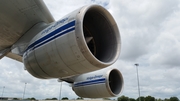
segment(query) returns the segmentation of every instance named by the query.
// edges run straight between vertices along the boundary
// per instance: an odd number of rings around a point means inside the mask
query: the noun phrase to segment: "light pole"
[[[61,100],[61,95],[62,85],[62,81],[58,81],[61,83],[60,86],[59,99],[59,101]]]
[[[3,86],[2,95],[1,97],[3,97],[3,93],[4,93],[5,86]]]
[[[26,84],[28,83],[25,83],[23,95],[23,100],[24,98],[26,88]]]
[[[136,63],[135,65],[136,67],[137,75],[138,87],[139,99],[139,101],[141,101],[140,96],[140,92],[139,81],[138,68],[139,64]]]

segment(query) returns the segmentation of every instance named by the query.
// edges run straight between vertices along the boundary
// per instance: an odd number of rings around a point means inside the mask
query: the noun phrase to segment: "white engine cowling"
[[[23,61],[26,69],[29,73],[38,78],[48,79],[49,78],[61,78],[89,72],[104,68],[114,63],[117,59],[119,55],[120,51],[120,34],[116,23],[113,18],[107,10],[100,6],[96,5],[92,5],[88,6],[85,6],[71,13],[58,21],[53,23],[43,30],[36,35],[31,41],[23,55]]]
[[[73,85],[73,89],[76,94],[81,97],[88,98],[96,98],[113,97],[118,96],[122,90],[123,86],[123,79],[122,75],[119,70],[115,69],[113,69],[106,71],[107,70],[101,71],[97,71],[85,74],[83,74],[79,76],[75,79],[75,81]]]

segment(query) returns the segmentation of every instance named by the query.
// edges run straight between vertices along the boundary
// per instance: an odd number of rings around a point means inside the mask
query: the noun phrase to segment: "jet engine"
[[[99,98],[110,97],[114,97],[118,95],[119,95],[122,90],[123,86],[123,79],[122,75],[119,70],[115,69],[110,69],[112,70],[104,71],[96,71],[91,73],[83,74],[79,76],[75,79],[75,81],[73,85],[73,89],[76,94],[81,97],[90,98]]]
[[[67,15],[60,20],[49,25],[42,23],[37,24],[34,28],[38,28],[39,25],[42,28],[47,27],[39,32],[30,42],[28,46],[23,55],[23,61],[26,69],[29,73],[38,78],[48,79],[49,78],[60,78],[72,76],[85,73],[90,72],[107,67],[114,63],[118,58],[120,51],[120,34],[117,25],[115,21],[109,12],[104,8],[98,5],[88,5],[90,6],[85,6]],[[102,87],[107,87],[107,91],[111,92],[112,95],[116,95],[119,91],[114,89],[119,86],[114,87],[110,85],[111,77],[118,75],[120,74],[117,70],[113,70],[109,73],[110,77],[104,81],[104,86]],[[37,31],[32,28],[28,34],[33,34]],[[120,81],[117,81],[113,79],[111,80],[121,85]],[[117,80],[118,80],[122,77],[120,75]],[[75,89],[76,92],[76,86]]]

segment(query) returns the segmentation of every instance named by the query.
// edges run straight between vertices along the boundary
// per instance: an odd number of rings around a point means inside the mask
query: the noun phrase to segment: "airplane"
[[[107,69],[103,69],[115,63],[119,56],[120,52],[121,41],[120,34],[118,27],[113,17],[106,9],[99,5],[87,5],[80,8],[70,13],[59,20],[55,21],[53,17],[43,1],[44,0],[0,0],[0,59],[5,56],[23,63],[27,71],[33,76],[37,78],[43,79],[47,79],[56,78],[60,81],[64,81],[72,84],[72,89],[78,96],[86,98],[96,98],[113,97],[118,96],[121,92],[123,88],[124,83],[122,74],[119,70],[115,68]]]

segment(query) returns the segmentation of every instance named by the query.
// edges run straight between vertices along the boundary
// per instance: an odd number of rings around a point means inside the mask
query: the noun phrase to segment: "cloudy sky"
[[[122,44],[120,57],[115,64],[111,66],[119,69],[124,77],[124,89],[121,95],[124,95],[133,98],[137,98],[138,94],[136,72],[135,63],[139,63],[139,75],[141,94],[142,96],[146,96],[150,95],[161,99],[168,98],[172,96],[176,96],[180,99],[180,34],[178,34],[180,31],[180,0],[132,0],[75,0],[57,0],[44,0],[47,6],[52,14],[56,20],[58,20],[65,15],[74,10],[88,4],[99,4],[103,6],[112,14],[116,21],[118,25],[121,35],[121,40]],[[25,98],[30,97],[34,97],[38,99],[50,98],[54,97],[59,98],[60,84],[56,79],[52,80],[45,80],[37,79],[31,76],[27,71],[23,70],[24,67],[22,63],[17,62],[8,58],[4,57],[0,62],[1,73],[0,74],[0,95],[4,91],[3,96],[19,97],[23,97],[23,93],[26,82],[27,83],[26,87]],[[62,97],[67,97],[71,99],[78,98],[67,83],[63,82],[62,85]]]

